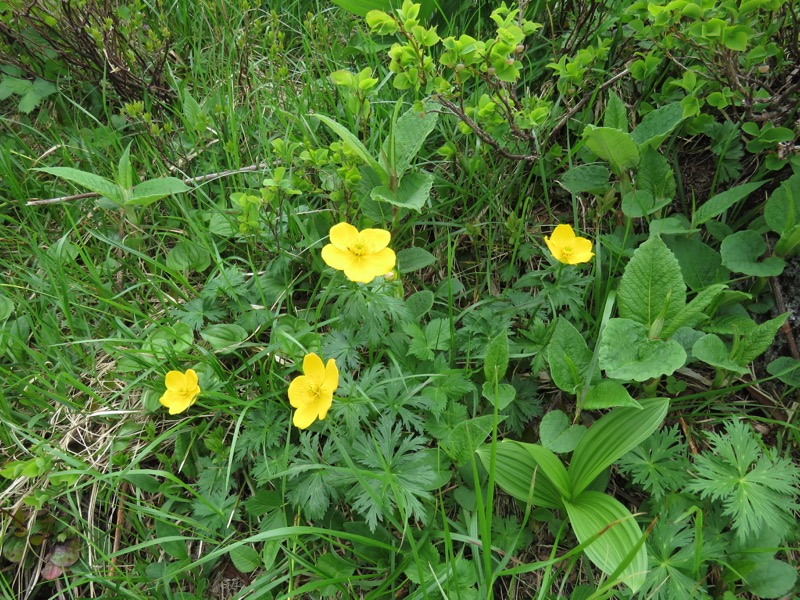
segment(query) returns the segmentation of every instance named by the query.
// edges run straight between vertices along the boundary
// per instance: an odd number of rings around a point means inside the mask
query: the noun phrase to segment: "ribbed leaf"
[[[585,491],[571,502],[565,502],[568,517],[578,541],[582,543],[605,529],[601,536],[583,550],[589,559],[606,574],[613,574],[642,539],[642,532],[629,511],[620,503],[610,496],[599,492]],[[647,555],[645,546],[641,544],[630,562],[623,570],[619,579],[635,593],[643,584],[647,571]]]
[[[579,496],[599,474],[626,453],[651,435],[664,419],[670,402],[667,398],[655,398],[640,401],[642,409],[626,407],[616,408],[591,425],[579,443],[573,455],[569,470],[572,498]]]
[[[552,481],[545,475],[543,467],[537,469],[537,463],[530,452],[525,448],[525,444],[507,440],[496,444],[495,467],[495,482],[507,493],[524,504],[530,501],[534,505],[550,508],[562,508],[563,504],[558,490]],[[483,465],[488,469],[490,465],[490,445],[485,445],[478,448],[477,453]]]

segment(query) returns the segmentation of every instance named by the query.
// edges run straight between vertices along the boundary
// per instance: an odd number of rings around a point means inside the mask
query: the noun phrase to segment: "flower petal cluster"
[[[330,230],[330,243],[323,247],[321,255],[326,264],[335,269],[343,271],[346,277],[354,282],[369,283],[376,277],[386,274],[394,268],[396,261],[396,256],[393,250],[388,247],[391,235],[388,231],[381,229],[365,229],[361,231],[349,224],[344,222],[333,226]]]
[[[198,382],[198,376],[194,370],[189,369],[184,373],[177,371],[171,371],[166,374],[165,380],[166,390],[159,400],[161,404],[168,408],[171,415],[180,413],[188,409],[196,400],[201,391]]]
[[[293,418],[293,424],[300,429],[306,429],[317,419],[324,420],[332,404],[333,394],[339,385],[339,373],[334,359],[329,359],[325,366],[322,359],[313,352],[304,357],[303,364],[303,375],[295,378],[289,385],[288,394],[291,406],[296,409]]]
[[[588,239],[582,237],[576,236],[572,228],[569,224],[562,224],[557,226],[553,232],[551,237],[546,236],[544,238],[548,248],[555,259],[562,263],[573,265],[588,262],[595,255],[592,251],[592,242]]]

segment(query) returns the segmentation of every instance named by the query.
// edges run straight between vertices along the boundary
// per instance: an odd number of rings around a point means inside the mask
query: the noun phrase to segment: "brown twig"
[[[214,179],[238,174],[266,169],[267,165],[265,161],[261,163],[252,165],[238,169],[208,174],[192,178],[183,179],[183,182],[188,185],[202,183]],[[47,199],[31,199],[26,202],[26,206],[51,204],[100,196],[98,192],[89,192],[80,194],[59,197]]]
[[[790,321],[787,319],[780,328],[786,338],[792,355],[796,360],[800,360],[800,354],[791,326]],[[787,312],[787,308],[783,297],[779,283],[776,277],[770,277],[769,280],[775,301],[778,314],[783,314]]]

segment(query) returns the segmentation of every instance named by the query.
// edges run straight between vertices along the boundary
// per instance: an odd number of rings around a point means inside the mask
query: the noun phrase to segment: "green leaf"
[[[757,260],[767,251],[767,245],[762,236],[752,230],[743,230],[726,237],[722,242],[720,249],[723,265],[734,272],[759,277],[777,276],[782,273],[785,265],[783,259],[776,257],[769,257],[761,261]]]
[[[610,172],[604,165],[596,164],[589,164],[575,166],[566,171],[557,182],[568,191],[573,194],[578,194],[586,192],[590,192],[600,196],[610,188]]]
[[[621,383],[611,380],[603,380],[589,388],[582,407],[585,410],[600,410],[623,406],[641,409],[641,405],[633,399],[626,389]]]
[[[229,551],[230,560],[239,572],[246,573],[250,573],[262,566],[262,561],[258,552],[252,546],[246,545],[236,546]]]
[[[713,334],[705,334],[695,342],[692,348],[692,357],[714,367],[729,371],[743,374],[749,371],[747,368],[742,366],[736,361],[731,358],[729,350],[723,341],[717,336]]]
[[[609,128],[616,129],[624,132],[628,132],[628,117],[627,110],[624,103],[613,91],[609,91],[606,107],[603,120],[603,126]]]
[[[587,432],[581,439],[573,454],[569,469],[572,497],[576,498],[607,468],[614,464],[618,459],[652,434],[665,418],[669,404],[668,398],[654,398],[641,401],[641,409],[627,407],[615,408],[590,426]]]
[[[191,189],[184,182],[179,179],[172,177],[165,177],[145,181],[134,187],[131,197],[124,203],[127,205],[146,206],[169,195],[183,193]]]
[[[712,219],[726,211],[737,202],[744,199],[757,189],[764,185],[766,181],[748,183],[731,188],[708,199],[692,216],[692,222],[693,226],[698,226]]]
[[[131,144],[129,143],[119,159],[117,171],[117,182],[119,186],[126,190],[130,190],[133,186],[133,172],[130,157],[130,150]]]
[[[673,103],[661,107],[650,112],[643,118],[641,122],[630,134],[631,139],[638,145],[640,150],[644,150],[646,146],[654,149],[658,147],[669,134],[680,124],[683,119],[683,108],[680,103]]]
[[[189,556],[185,541],[178,540],[160,541],[159,546],[170,556],[178,560],[184,560]],[[158,538],[181,537],[182,533],[176,526],[171,523],[166,522],[159,519],[155,519],[155,533]]]
[[[629,554],[634,551],[642,538],[642,533],[631,513],[619,502],[606,494],[590,491],[585,491],[573,500],[565,503],[569,520],[579,542],[584,543],[598,533],[603,533],[584,550],[585,554],[600,570],[609,575],[615,572]],[[624,568],[619,579],[635,593],[644,583],[648,569],[646,548],[643,543],[636,552],[631,562]]]
[[[745,588],[756,597],[770,599],[787,597],[791,592],[798,575],[796,566],[774,558],[764,560],[758,560],[756,568],[745,577]]]
[[[739,339],[731,356],[741,365],[747,365],[764,352],[771,346],[777,333],[788,317],[788,312],[760,324],[746,332],[744,336]]]
[[[516,398],[516,390],[512,385],[504,383],[497,384],[496,392],[494,385],[488,381],[483,383],[482,388],[482,393],[485,398],[491,402],[493,406],[496,405],[499,411],[505,409]]]
[[[525,444],[509,440],[503,440],[496,445],[495,468],[495,483],[507,493],[522,503],[530,502],[534,505],[555,509],[563,507],[560,493],[554,484],[537,464],[532,454],[525,448],[533,444]],[[488,469],[490,465],[490,445],[483,445],[476,451],[484,467]],[[550,471],[557,471],[557,467],[551,465]]]
[[[372,157],[367,149],[356,136],[343,126],[327,116],[319,114],[310,115],[318,119],[328,126],[345,144],[348,148],[376,172],[385,186],[389,186],[389,176],[376,159]]]
[[[677,236],[668,240],[667,244],[679,263],[684,280],[688,287],[695,291],[702,290],[710,285],[730,280],[730,272],[722,266],[722,259],[719,253],[698,239]]]
[[[144,473],[128,473],[122,478],[126,481],[131,484],[136,488],[148,493],[157,493],[160,489],[161,484],[156,478],[151,475]]]
[[[783,232],[775,246],[774,252],[776,256],[783,257],[796,256],[800,251],[800,224]]]
[[[619,285],[618,300],[620,317],[633,320],[644,325],[649,330],[656,319],[663,316],[664,322],[669,322],[686,304],[686,290],[679,263],[673,254],[659,237],[655,236],[650,238],[637,249],[625,269]]]
[[[621,206],[623,214],[630,218],[640,218],[652,214],[672,202],[670,197],[655,198],[649,190],[635,190],[627,193],[622,199]]]
[[[16,95],[23,96],[29,92],[33,87],[33,83],[31,81],[14,77],[4,76],[0,82],[0,101],[6,99],[12,95]]]
[[[391,0],[333,0],[333,3],[353,14],[364,17],[372,10],[391,12],[393,7],[400,7],[402,3]],[[422,18],[429,16],[436,5],[434,0],[418,0],[414,3],[421,5],[419,16]]]
[[[600,158],[610,163],[614,171],[618,173],[634,168],[639,164],[640,154],[638,147],[629,134],[619,130],[606,127],[598,127],[591,125],[587,125],[583,133],[583,138],[588,149]]]
[[[636,188],[651,193],[659,207],[664,206],[672,200],[676,191],[676,185],[673,171],[668,162],[660,153],[653,149],[648,147],[641,154],[641,159],[638,166],[636,178]]]
[[[570,426],[569,420],[566,414],[559,410],[551,410],[542,419],[539,427],[540,439],[542,445],[549,450],[556,453],[567,453],[573,451],[586,431],[586,427],[582,425],[576,424]]]
[[[487,346],[484,361],[484,374],[487,382],[493,385],[497,384],[505,376],[509,361],[509,345],[507,335],[505,331],[503,332],[490,341]]]
[[[410,317],[413,320],[417,320],[429,312],[433,306],[434,300],[434,294],[428,290],[422,290],[415,293],[405,300],[405,303],[409,311]]]
[[[0,324],[5,321],[10,317],[14,310],[15,305],[12,300],[7,297],[3,295],[0,295]]]
[[[393,205],[415,210],[419,212],[424,207],[430,196],[430,192],[432,188],[434,179],[432,174],[422,172],[418,173],[408,173],[402,179],[396,191],[392,192],[387,186],[380,186],[373,189],[370,194],[371,198],[375,200],[389,203]]]
[[[571,394],[575,394],[586,383],[587,373],[590,367],[592,359],[592,352],[588,347],[583,337],[571,323],[563,317],[559,317],[548,346],[548,360],[551,370],[551,377],[558,388]]]
[[[767,371],[772,375],[785,384],[794,387],[800,387],[800,361],[791,357],[780,357],[767,364]]]
[[[795,228],[800,222],[800,172],[782,182],[780,186],[774,190],[768,199],[764,207],[764,217],[771,230],[781,234]]]
[[[436,125],[441,107],[433,102],[425,102],[424,107],[424,112],[420,113],[412,108],[407,111],[396,121],[393,133],[385,139],[382,148],[383,156],[387,157],[394,156],[394,164],[389,164],[387,171],[400,180],[406,172],[427,138]],[[390,152],[389,144],[394,140],[394,152]]]
[[[247,331],[240,326],[233,324],[216,324],[208,327],[200,332],[201,337],[210,344],[213,349],[220,352],[230,350],[242,343],[247,337]]]
[[[402,250],[397,253],[397,260],[398,270],[402,273],[408,273],[420,270],[437,262],[436,257],[428,251],[421,248],[414,247],[410,247]]]
[[[622,380],[643,382],[649,379],[666,375],[671,375],[674,371],[683,366],[686,360],[686,353],[680,344],[673,340],[649,339],[644,325],[628,319],[611,318],[607,323],[600,341],[598,353],[600,367],[607,372],[608,377]]]
[[[210,265],[211,259],[210,253],[200,245],[188,240],[181,240],[169,252],[167,256],[166,263],[167,267],[173,270],[179,271],[186,270],[204,271]]]
[[[203,131],[207,125],[207,117],[204,110],[194,97],[187,91],[187,90],[183,90],[182,97],[183,95],[182,110],[184,119],[189,129],[198,133]]]
[[[34,169],[38,171],[44,172],[77,184],[89,190],[109,199],[117,204],[121,204],[123,199],[122,190],[116,184],[109,180],[97,175],[77,169],[66,167],[47,167]]]
[[[717,284],[704,289],[671,320],[665,324],[662,334],[663,339],[670,338],[679,329],[683,327],[695,327],[703,322],[707,317],[703,311],[713,303],[716,298],[728,287],[724,284]]]
[[[494,424],[494,415],[485,415],[458,423],[449,433],[446,439],[442,443],[442,448],[458,466],[464,465],[492,431]]]

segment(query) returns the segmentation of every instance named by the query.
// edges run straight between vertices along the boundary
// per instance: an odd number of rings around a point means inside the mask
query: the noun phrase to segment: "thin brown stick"
[[[233,175],[266,169],[267,163],[263,162],[252,165],[238,169],[208,174],[192,178],[183,179],[183,182],[188,185],[202,183],[213,179],[225,177]],[[31,199],[26,202],[26,206],[52,204],[57,203],[88,198],[98,197],[100,194],[93,192],[84,193],[47,199]]]

